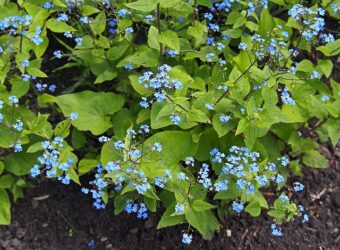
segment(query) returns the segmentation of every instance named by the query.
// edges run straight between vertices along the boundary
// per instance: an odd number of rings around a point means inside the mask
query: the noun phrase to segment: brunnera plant
[[[82,192],[92,197],[94,208],[104,209],[108,203],[113,203],[115,215],[122,212],[135,213],[138,218],[147,219],[149,212],[164,211],[157,228],[185,223],[189,226],[183,233],[182,243],[191,244],[193,230],[197,230],[205,239],[211,239],[219,226],[218,220],[235,213],[247,212],[252,216],[259,216],[264,210],[273,218],[272,233],[275,237],[283,234],[279,225],[293,220],[307,222],[308,216],[302,205],[294,203],[295,193],[303,190],[303,183],[288,181],[291,175],[301,175],[302,166],[325,168],[329,163],[318,151],[319,143],[329,141],[335,146],[339,139],[340,86],[332,77],[334,57],[339,54],[340,42],[332,24],[339,19],[340,1],[256,0],[252,1],[216,0],[178,0],[98,1],[90,0],[14,1],[0,0],[0,224],[11,223],[9,192],[15,200],[23,196],[23,189],[32,185],[34,178],[47,177],[67,185],[73,182],[79,185]],[[276,194],[276,200],[268,199],[264,191],[270,189]],[[94,179],[86,184],[82,179],[83,174]]]

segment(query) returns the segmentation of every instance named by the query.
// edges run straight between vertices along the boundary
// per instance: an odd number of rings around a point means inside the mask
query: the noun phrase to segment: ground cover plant
[[[113,203],[115,215],[124,212],[145,220],[151,212],[164,211],[157,228],[167,227],[184,223],[189,226],[182,233],[182,244],[191,244],[193,230],[197,230],[204,239],[211,239],[219,227],[219,220],[240,213],[248,213],[256,218],[265,212],[273,218],[272,236],[282,236],[285,223],[306,223],[309,217],[302,204],[294,204],[295,193],[303,192],[304,186],[301,182],[286,184],[292,175],[300,176],[302,167],[326,168],[329,162],[318,151],[319,144],[328,140],[335,146],[339,139],[340,86],[331,76],[337,68],[336,59],[340,49],[336,24],[339,17],[340,1],[276,1],[143,0],[133,1],[39,1],[12,1],[0,0],[0,148],[0,224],[10,224],[10,196],[15,200],[22,197],[24,188],[33,186],[37,178],[49,178],[66,185],[75,182],[84,194],[92,197],[94,209],[104,209],[108,203]],[[266,197],[266,190],[275,190],[276,197]],[[89,176],[93,180],[85,183],[82,176]]]

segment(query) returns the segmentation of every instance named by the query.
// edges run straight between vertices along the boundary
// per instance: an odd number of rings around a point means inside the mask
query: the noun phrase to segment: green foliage
[[[256,218],[266,209],[278,225],[304,215],[293,201],[282,201],[282,196],[270,204],[263,193],[263,189],[291,190],[287,180],[291,175],[302,175],[302,167],[326,168],[330,162],[319,152],[320,142],[330,141],[334,147],[340,139],[340,86],[334,76],[338,67],[335,62],[339,52],[339,40],[318,31],[309,34],[310,25],[321,15],[319,6],[336,21],[339,17],[339,6],[331,1],[313,1],[308,14],[295,19],[293,11],[298,1],[269,1],[268,7],[261,1],[252,1],[254,9],[245,1],[234,1],[228,10],[218,9],[219,1],[142,0],[132,1],[80,1],[73,5],[64,0],[53,0],[53,7],[45,6],[45,1],[0,1],[0,224],[10,224],[10,198],[19,199],[31,181],[28,176],[46,175],[67,185],[71,181],[90,189],[99,195],[93,204],[100,209],[110,202],[114,202],[114,213],[134,212],[133,206],[153,212],[165,209],[157,228],[187,223],[206,239],[211,239],[219,227],[216,210],[220,218],[243,210]],[[14,27],[3,21],[9,16],[17,23],[17,17],[28,18]],[[88,184],[82,183],[80,176],[94,174],[97,180]],[[244,161],[237,166],[231,159],[238,156]],[[214,7],[219,10],[211,14],[206,7]],[[67,8],[74,10],[70,15]],[[144,211],[137,215],[146,216]],[[67,14],[66,20],[61,14]]]

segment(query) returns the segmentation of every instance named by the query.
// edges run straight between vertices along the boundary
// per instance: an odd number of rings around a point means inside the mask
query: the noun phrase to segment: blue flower
[[[129,155],[133,158],[140,158],[141,156],[141,154],[140,150],[134,149],[136,150],[129,151]]]
[[[49,86],[48,90],[53,93],[53,91],[54,93],[56,89],[56,85],[53,84]]]
[[[115,149],[120,150],[120,149],[124,149],[125,148],[125,144],[120,140],[119,140],[115,142],[114,141],[114,145]]]
[[[242,212],[244,208],[244,204],[243,203],[239,203],[235,201],[233,201],[232,206],[233,210],[238,213]]]
[[[125,17],[128,13],[129,15],[129,11],[125,9],[122,9],[117,12],[117,13],[119,17]]]
[[[10,103],[15,105],[18,104],[19,101],[17,97],[13,95],[8,98],[8,99]]]
[[[324,95],[321,97],[321,101],[326,102],[328,102],[330,99],[330,97],[326,95]]]
[[[296,183],[295,183],[294,187],[294,191],[297,192],[299,192],[303,190],[304,189],[304,185],[302,183],[298,182]]]
[[[67,116],[69,117],[71,121],[78,119],[79,115],[77,112],[72,112]]]
[[[80,22],[84,23],[85,24],[89,24],[89,20],[87,16],[84,16],[80,18]]]
[[[124,68],[125,70],[129,70],[128,71],[133,69],[133,64],[131,63],[129,63],[125,65]]]
[[[156,177],[155,180],[155,185],[161,188],[164,188],[166,183],[167,182],[165,178],[161,177]]]
[[[240,50],[247,50],[248,46],[244,43],[241,42],[238,47]]]
[[[75,38],[75,40],[77,46],[82,46],[83,42],[83,38],[79,37]]]
[[[160,143],[156,142],[152,145],[152,146],[151,150],[154,151],[161,152],[162,150],[162,145]]]
[[[43,4],[43,8],[46,9],[50,9],[54,7],[54,5],[50,2],[46,2]]]
[[[170,56],[170,57],[174,57],[179,54],[179,52],[174,50],[169,50],[168,53]]]
[[[133,33],[134,31],[135,30],[131,27],[129,27],[125,29],[125,32],[128,33]]]
[[[179,214],[184,212],[184,208],[185,208],[183,204],[179,203],[178,202],[175,206],[175,212]]]
[[[309,217],[306,213],[305,215],[304,213],[302,223],[305,223],[309,221]]]
[[[171,115],[169,116],[171,117],[169,117],[171,121],[172,121],[174,125],[178,125],[180,123],[181,119],[179,115],[175,114]]]
[[[215,189],[217,192],[221,191],[228,190],[228,186],[229,182],[226,178],[225,180],[221,180],[215,183],[214,185]]]
[[[282,175],[278,174],[277,175],[275,181],[279,184],[284,182],[285,180],[285,179]]]
[[[293,106],[295,105],[295,102],[290,96],[287,88],[285,87],[281,94],[281,99],[284,104],[287,104]]]
[[[184,174],[186,173],[181,172],[177,175],[177,179],[183,181],[188,179],[188,177]]]
[[[61,51],[59,50],[55,51],[54,50],[53,54],[56,58],[61,59],[62,57]]]
[[[34,165],[32,169],[31,167],[30,173],[32,177],[36,177],[36,176],[40,175],[41,172],[39,168],[39,165]]]
[[[142,194],[151,188],[151,185],[148,183],[142,183],[144,184],[140,184],[136,185],[136,189],[139,194]]]
[[[278,236],[282,236],[282,232],[280,227],[279,229],[276,224],[272,224],[271,227],[272,231],[272,235],[275,236],[280,237]]]
[[[317,71],[313,71],[311,77],[311,79],[318,79],[320,77],[320,73]]]
[[[13,128],[20,132],[21,131],[23,130],[23,122],[19,119],[17,119],[15,125],[14,123]]]
[[[219,118],[222,123],[227,123],[230,119],[231,117],[228,115],[222,114],[222,116],[221,114]]]
[[[22,62],[21,67],[25,68],[28,67],[29,67],[30,63],[31,62],[27,59],[24,59]]]
[[[192,240],[192,235],[188,235],[187,233],[184,233],[182,239],[182,243],[187,245],[191,244]]]
[[[95,241],[94,240],[90,240],[88,243],[88,247],[94,247],[95,245]]]
[[[67,15],[65,13],[61,13],[57,18],[57,20],[63,22],[67,22],[69,20]]]
[[[211,103],[205,103],[205,107],[209,110],[214,110],[215,109],[215,105]]]
[[[289,201],[289,197],[287,195],[283,194],[282,193],[279,197],[279,198],[283,203],[287,203],[285,202]]]

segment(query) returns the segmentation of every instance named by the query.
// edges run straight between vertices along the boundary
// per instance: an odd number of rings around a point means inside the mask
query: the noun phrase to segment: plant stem
[[[156,14],[157,16],[157,27],[159,34],[161,34],[161,30],[160,17],[160,3],[158,3],[157,6]],[[160,49],[160,53],[159,58],[160,64],[162,64],[163,56],[162,51],[163,53],[163,47],[161,42],[159,43]]]
[[[246,70],[233,82],[233,85],[237,83],[238,81],[242,79],[245,74],[249,72],[249,71],[256,62],[256,60],[254,60]],[[225,91],[221,97],[213,104],[216,105],[227,95],[228,91]]]

